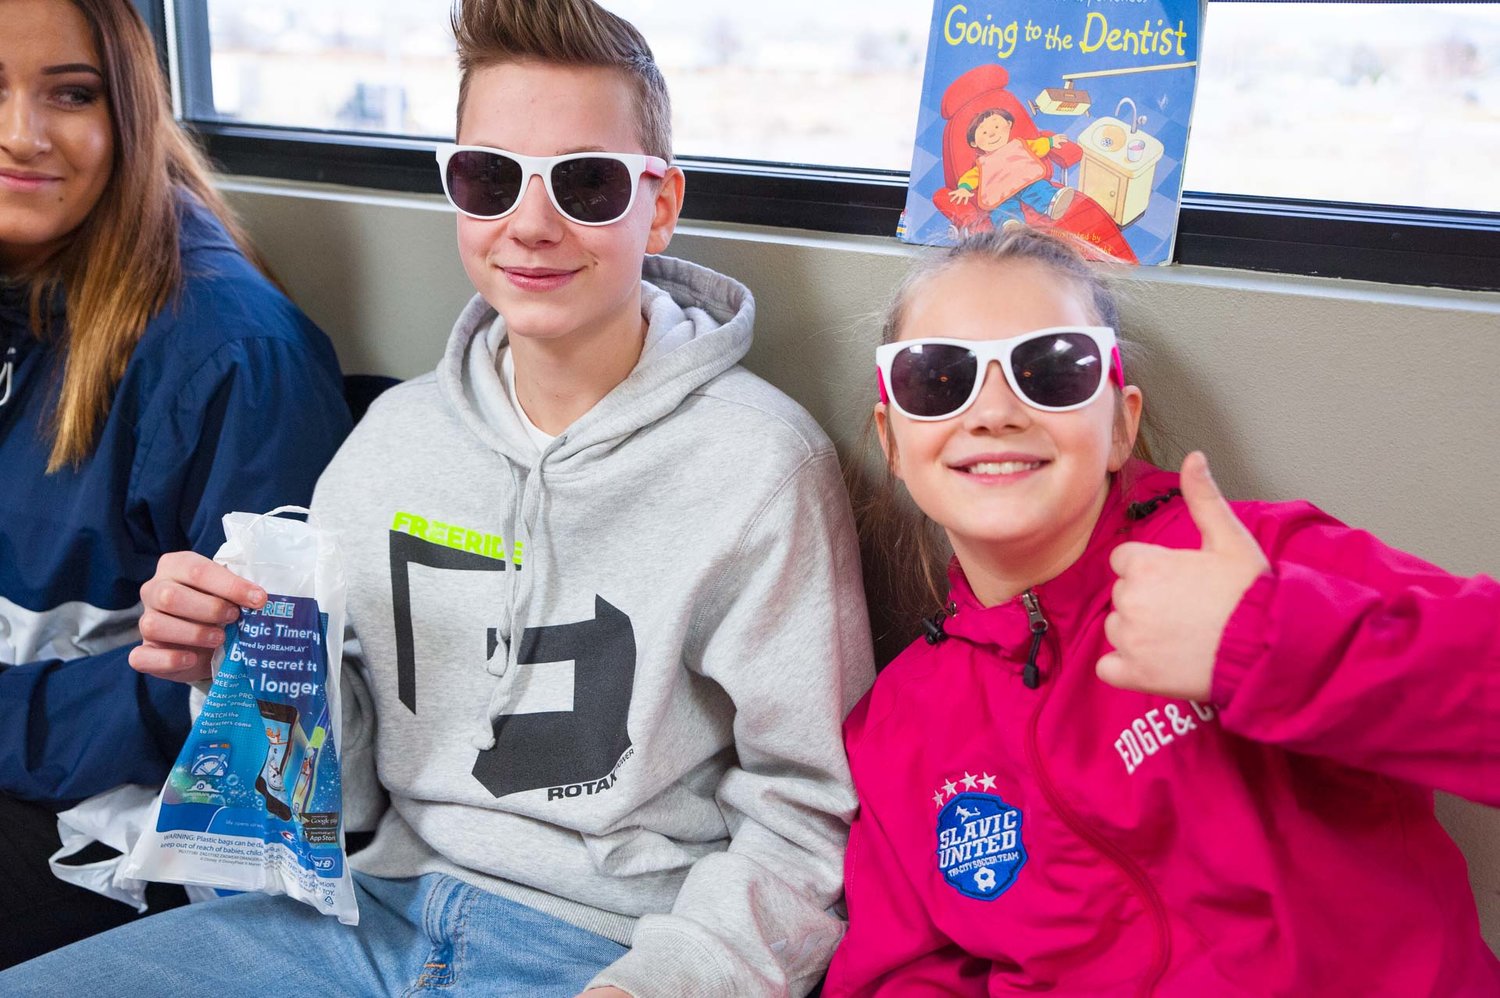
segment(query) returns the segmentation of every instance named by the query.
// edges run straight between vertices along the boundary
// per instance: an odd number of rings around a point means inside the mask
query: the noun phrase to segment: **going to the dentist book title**
[[[1075,234],[1122,261],[1157,265],[1171,260],[1183,180],[1183,167],[1196,88],[1204,0],[937,0],[934,6],[909,187],[899,236],[910,243],[952,244],[965,232],[1021,224],[1055,228]]]

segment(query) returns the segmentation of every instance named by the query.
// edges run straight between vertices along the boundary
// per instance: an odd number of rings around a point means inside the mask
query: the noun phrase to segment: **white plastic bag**
[[[49,858],[49,866],[59,879],[129,905],[141,913],[147,909],[144,881],[120,876],[120,868],[126,860],[126,855],[116,856],[86,864],[67,864],[60,861],[97,841],[124,854],[129,853],[142,833],[142,818],[153,812],[149,807],[155,794],[148,787],[126,784],[90,798],[75,807],[58,814],[58,830],[62,847]]]
[[[308,512],[297,507],[283,507],[261,516],[235,512],[224,516],[226,541],[214,559],[267,591],[267,604],[226,627],[226,643],[214,659],[215,678],[147,825],[119,876],[292,896],[347,924],[357,924],[358,912],[345,852],[339,762],[341,734],[339,683],[341,638],[344,630],[345,581],[332,536],[317,525],[278,517],[281,512]]]

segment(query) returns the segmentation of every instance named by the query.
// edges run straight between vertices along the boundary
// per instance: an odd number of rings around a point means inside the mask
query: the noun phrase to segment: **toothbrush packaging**
[[[292,896],[347,924],[358,924],[358,913],[344,846],[339,758],[340,732],[339,664],[344,624],[345,583],[333,537],[314,523],[281,518],[278,513],[307,511],[285,506],[262,516],[236,512],[224,516],[226,541],[214,559],[268,592],[266,604],[258,610],[243,609],[238,621],[226,627],[226,641],[215,657],[214,676],[187,740],[158,798],[153,816],[120,874],[126,877]]]

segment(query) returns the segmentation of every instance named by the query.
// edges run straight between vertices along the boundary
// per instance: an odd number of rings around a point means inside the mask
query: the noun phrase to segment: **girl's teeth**
[[[1030,462],[1006,461],[1004,462],[979,462],[969,466],[969,472],[973,474],[990,475],[1009,475],[1037,469],[1041,467],[1041,462]]]

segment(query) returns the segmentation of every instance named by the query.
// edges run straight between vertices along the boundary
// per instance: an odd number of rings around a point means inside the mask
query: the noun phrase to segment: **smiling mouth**
[[[1041,461],[1022,461],[1008,460],[1006,461],[982,461],[959,467],[955,469],[967,474],[976,475],[999,476],[1013,475],[1036,470],[1042,467],[1047,462]]]
[[[31,187],[61,181],[61,177],[43,174],[0,169],[0,181],[5,181],[15,185],[21,185]]]
[[[509,285],[524,293],[547,294],[569,287],[579,271],[550,268],[500,267]]]

